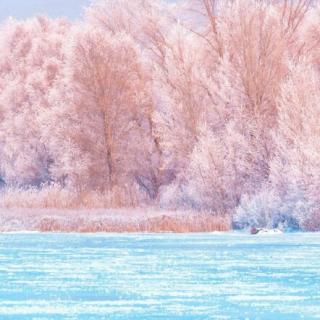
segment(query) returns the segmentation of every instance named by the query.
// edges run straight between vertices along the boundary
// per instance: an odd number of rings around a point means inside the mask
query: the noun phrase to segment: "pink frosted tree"
[[[280,97],[278,101],[279,112],[277,136],[276,153],[271,165],[271,181],[281,197],[288,209],[301,225],[306,225],[316,223],[316,219],[319,215],[319,204],[320,199],[318,194],[320,177],[318,168],[320,163],[320,149],[319,140],[320,134],[318,120],[320,115],[318,91],[319,93],[320,80],[319,73],[311,66],[303,62],[296,64],[294,63],[290,64],[290,78],[283,84]],[[312,226],[319,228],[319,225]],[[304,206],[303,211],[300,206]]]
[[[49,107],[48,100],[48,92],[53,85],[62,64],[61,48],[63,40],[69,28],[69,24],[61,20],[50,20],[46,18],[40,17],[22,22],[9,20],[1,27],[0,34],[1,51],[0,56],[0,102],[1,110],[0,129],[1,169],[6,184],[19,185],[38,185],[50,180],[50,164],[52,160],[45,142],[42,138],[41,129],[41,116],[47,112]]]
[[[67,177],[70,184],[78,188],[108,190],[116,186],[134,182],[136,177],[151,169],[151,157],[154,147],[151,138],[151,130],[149,121],[152,111],[152,100],[150,96],[149,79],[140,59],[140,50],[128,34],[122,33],[114,35],[101,29],[93,28],[89,25],[79,25],[74,28],[71,38],[65,48],[66,61],[62,76],[51,94],[53,113],[48,120],[55,133],[50,145],[59,160],[55,169],[55,175],[57,180]]]

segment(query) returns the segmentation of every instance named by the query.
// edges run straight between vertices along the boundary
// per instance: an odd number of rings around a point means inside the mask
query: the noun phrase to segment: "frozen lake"
[[[0,319],[142,319],[320,319],[320,234],[293,234],[266,236],[255,236],[233,233],[228,234],[194,234],[128,235],[102,234],[92,235],[70,234],[0,234]]]

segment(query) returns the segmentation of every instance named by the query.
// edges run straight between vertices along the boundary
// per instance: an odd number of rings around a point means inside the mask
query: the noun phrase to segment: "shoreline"
[[[153,209],[81,209],[77,210],[47,209],[34,209],[16,208],[14,209],[0,208],[0,233],[15,232],[37,232],[86,233],[187,233],[210,232],[226,232],[232,230],[230,217],[226,216],[219,216],[208,213],[184,211],[173,211]]]

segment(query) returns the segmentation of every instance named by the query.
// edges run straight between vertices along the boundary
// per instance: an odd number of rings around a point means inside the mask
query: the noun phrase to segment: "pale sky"
[[[0,22],[10,17],[13,17],[19,19],[23,19],[38,15],[46,15],[53,18],[58,17],[65,17],[75,20],[73,19],[81,18],[83,12],[83,8],[89,5],[93,0],[0,0]],[[175,2],[178,0],[167,0],[170,2]]]
[[[65,16],[71,19],[76,19],[81,17],[83,11],[83,7],[89,5],[92,0],[0,0],[0,22],[11,16],[19,19],[23,19],[34,16],[40,14],[44,14],[53,17]]]

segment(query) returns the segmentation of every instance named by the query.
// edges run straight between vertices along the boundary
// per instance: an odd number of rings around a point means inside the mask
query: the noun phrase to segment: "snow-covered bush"
[[[252,196],[242,195],[241,201],[239,205],[236,209],[233,218],[233,222],[235,227],[240,229],[248,227],[273,227],[273,217],[274,212],[277,208],[277,205],[274,200],[275,200],[274,195],[268,191],[264,191]]]
[[[297,204],[298,208],[288,207],[283,203],[278,195],[272,190],[267,188],[252,196],[244,195],[241,199],[239,206],[235,209],[235,213],[233,217],[233,223],[235,228],[261,227],[268,228],[275,228],[279,227],[289,229],[299,229],[299,224],[298,215],[296,214],[297,210],[303,209],[298,206],[303,204],[304,203]]]

